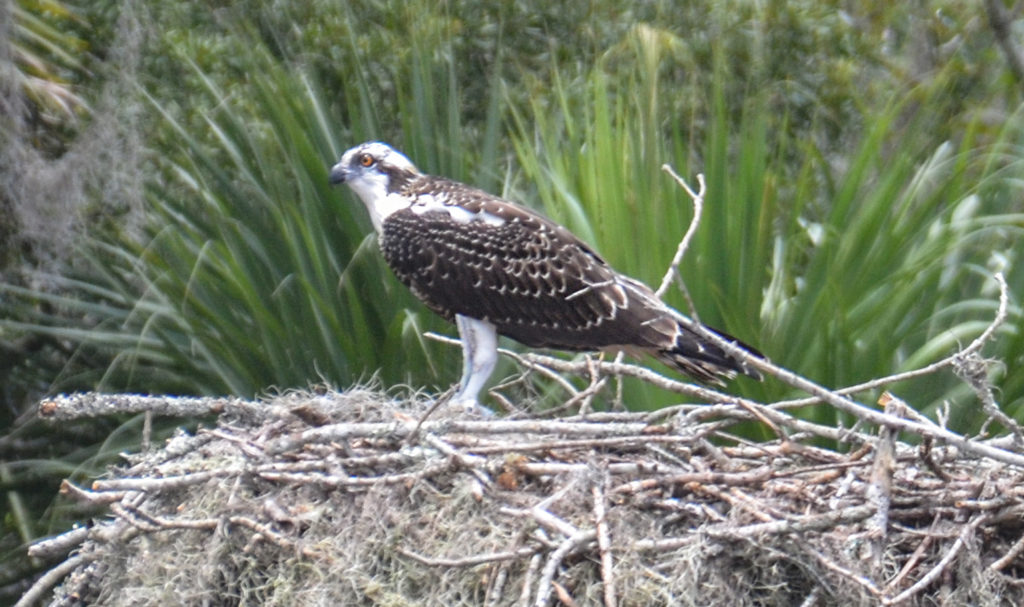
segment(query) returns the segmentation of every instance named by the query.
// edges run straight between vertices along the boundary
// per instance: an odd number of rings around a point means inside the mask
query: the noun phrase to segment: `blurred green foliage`
[[[138,421],[80,423],[57,429],[15,421],[40,393],[79,389],[251,395],[323,382],[344,386],[377,374],[383,382],[442,390],[458,378],[459,352],[423,338],[424,330],[455,332],[420,306],[389,274],[376,251],[364,212],[349,193],[327,188],[326,170],[346,147],[371,138],[393,142],[426,171],[463,180],[538,208],[591,241],[614,266],[653,285],[659,281],[692,214],[687,197],[659,168],[667,161],[688,178],[704,172],[708,187],[705,215],[681,270],[701,319],[755,345],[784,366],[830,386],[845,385],[935,361],[978,335],[995,312],[994,270],[1005,270],[1013,295],[1024,289],[1021,88],[1005,68],[979,3],[711,2],[405,2],[400,0],[243,2],[100,2],[73,8],[54,2],[17,2],[11,16],[18,70],[82,100],[72,120],[53,121],[53,106],[24,86],[5,89],[3,103],[21,113],[0,121],[5,160],[33,150],[58,160],[124,114],[131,129],[122,180],[89,181],[118,161],[103,155],[68,182],[86,202],[78,240],[60,243],[64,264],[42,270],[15,253],[5,255],[0,288],[0,370],[8,434],[0,438],[0,481],[7,495],[0,578],[12,597],[27,569],[22,544],[81,515],[60,503],[43,512],[61,477],[86,478],[137,435]],[[1024,418],[1024,350],[1018,299],[1012,299],[1012,318],[986,354],[1002,361],[990,370],[1006,412]],[[948,401],[955,428],[971,431],[981,423],[975,399],[957,379],[944,375],[893,387],[926,413]],[[674,403],[677,397],[630,382],[625,395],[633,407]],[[25,163],[0,166],[2,203],[15,206]],[[782,398],[785,385],[737,381],[735,390],[757,398]],[[119,96],[101,118],[87,111],[112,90]],[[130,209],[111,204],[136,188],[146,199]],[[685,300],[674,290],[668,300],[686,312]],[[2,228],[17,237],[16,221]],[[822,407],[807,413],[828,420]]]

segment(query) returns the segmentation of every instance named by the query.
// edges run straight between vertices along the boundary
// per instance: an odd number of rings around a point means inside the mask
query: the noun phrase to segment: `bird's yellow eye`
[[[359,163],[364,167],[369,167],[373,165],[375,161],[374,157],[367,153],[363,153],[359,158]]]

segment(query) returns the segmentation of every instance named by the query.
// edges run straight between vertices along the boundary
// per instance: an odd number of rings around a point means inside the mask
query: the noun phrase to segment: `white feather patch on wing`
[[[446,204],[433,195],[429,194],[420,194],[416,199],[410,209],[419,216],[428,212],[442,211],[448,213],[453,220],[460,224],[468,224],[478,220],[490,225],[497,226],[505,225],[506,221],[502,218],[485,211],[473,211],[457,205]]]

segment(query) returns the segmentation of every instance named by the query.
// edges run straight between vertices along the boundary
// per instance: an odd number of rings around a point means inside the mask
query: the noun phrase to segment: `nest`
[[[44,401],[40,414],[54,418],[132,411],[180,415],[216,412],[216,424],[190,434],[182,431],[160,448],[133,455],[87,489],[66,483],[62,491],[75,499],[108,509],[109,517],[32,547],[34,557],[67,558],[33,589],[39,596],[57,583],[50,605],[327,605],[1009,605],[1024,604],[1024,467],[1014,463],[1013,437],[986,442],[921,439],[914,445],[901,441],[891,422],[875,433],[819,427],[794,419],[774,441],[751,443],[730,435],[730,427],[772,414],[747,404],[685,405],[651,413],[592,413],[556,419],[423,419],[430,402],[423,398],[392,399],[374,390],[356,389],[342,393],[291,393],[260,402],[86,394]],[[814,446],[829,432],[835,433],[837,449]],[[906,421],[891,398],[885,414]]]

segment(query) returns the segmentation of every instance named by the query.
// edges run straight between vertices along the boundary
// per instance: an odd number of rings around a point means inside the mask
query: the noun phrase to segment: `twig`
[[[92,418],[113,415],[151,412],[156,415],[178,417],[199,417],[204,415],[229,413],[260,417],[267,413],[267,409],[260,410],[258,403],[243,400],[239,398],[154,396],[129,394],[110,394],[94,392],[55,396],[40,402],[38,410],[40,418],[61,421],[83,418]]]
[[[507,507],[502,507],[499,511],[504,514],[516,517],[525,518],[534,518],[542,527],[569,537],[576,535],[579,531],[576,527],[547,511],[542,503],[527,509],[519,509]]]
[[[469,455],[461,452],[438,437],[432,434],[424,434],[422,440],[437,450],[451,458],[470,471],[484,486],[489,487],[493,486],[493,482],[483,469],[483,467],[486,462],[486,458],[474,455]]]
[[[855,402],[763,359],[754,357],[736,345],[680,314],[673,314],[680,322],[723,349],[729,354],[741,362],[806,392],[842,411],[864,421],[945,441],[977,456],[985,457],[1024,468],[1024,456],[975,441],[940,427],[923,424],[889,415]],[[1002,303],[1006,295],[1006,284],[1000,272],[994,275],[1001,287],[1000,310],[996,320],[974,343],[983,344],[985,336],[990,336],[1006,316]]]
[[[911,572],[925,555],[930,548],[932,543],[936,538],[933,532],[941,519],[940,515],[936,514],[933,518],[929,533],[925,535],[912,554],[897,574],[885,585],[884,592],[888,593],[894,591]]]
[[[958,353],[957,359],[954,364],[954,372],[963,381],[968,384],[975,393],[982,405],[984,411],[988,417],[979,431],[979,436],[984,436],[987,432],[987,427],[993,419],[997,421],[1011,432],[1016,440],[1018,446],[1024,443],[1024,434],[1020,425],[1001,410],[996,402],[992,387],[988,378],[987,363],[976,350],[968,353]]]
[[[534,580],[539,574],[542,564],[542,555],[536,552],[531,558],[525,574],[524,575],[519,601],[520,607],[528,607],[530,604],[530,598],[532,594]]]
[[[875,379],[855,385],[833,390],[833,394],[844,396],[874,389],[910,379],[935,373],[944,369],[954,367],[960,358],[979,351],[994,335],[996,330],[1005,322],[1008,314],[1008,288],[1001,272],[997,272],[993,277],[999,285],[1000,293],[996,315],[986,329],[966,347],[940,360],[920,368]],[[815,396],[805,398],[782,401],[772,404],[772,408],[786,408],[810,405],[822,402],[822,398]]]
[[[812,552],[818,561],[820,563],[828,569],[856,583],[869,591],[872,595],[879,596],[881,592],[875,583],[867,577],[858,574],[836,563],[822,554],[817,552]]]
[[[813,607],[818,604],[820,598],[821,592],[821,586],[815,586],[807,595],[804,599],[800,604],[800,607]]]
[[[833,528],[838,525],[854,523],[870,517],[874,512],[873,506],[853,506],[842,510],[797,517],[787,520],[763,523],[755,523],[738,527],[731,523],[722,523],[706,525],[696,534],[679,537],[672,537],[654,540],[639,540],[632,543],[631,548],[640,551],[655,551],[659,552],[675,550],[695,542],[706,541],[707,537],[729,540],[737,540],[762,536],[788,534]]]
[[[82,565],[94,559],[94,555],[86,554],[79,554],[68,559],[58,565],[36,580],[26,593],[15,603],[14,607],[30,607],[42,600],[43,595],[70,573]]]
[[[60,556],[64,556],[73,549],[82,544],[88,536],[90,531],[89,527],[83,526],[79,526],[57,536],[37,541],[28,548],[28,555],[33,558],[51,559]]]
[[[530,360],[515,352],[504,348],[498,348],[499,354],[510,358],[518,364],[531,370],[536,371],[555,381],[557,383],[571,395],[575,395],[578,391],[573,385],[555,371],[543,365]],[[446,344],[451,345],[461,346],[461,341],[457,338],[450,337],[433,332],[425,332],[424,337]]]
[[[439,434],[447,432],[473,434],[525,434],[593,436],[617,436],[646,433],[664,433],[665,429],[642,422],[626,423],[610,423],[562,422],[555,420],[498,420],[484,421],[462,420],[425,421],[419,429],[424,432]],[[375,437],[395,440],[404,438],[416,429],[416,423],[401,422],[375,423],[358,422],[333,424],[311,429],[272,441],[267,446],[267,452],[273,455],[300,450],[305,445],[313,443],[330,443],[360,437]]]
[[[595,363],[600,371],[609,374],[616,374],[640,379],[665,390],[694,397],[704,402],[719,403],[735,403],[736,397],[694,384],[677,381],[664,376],[644,367],[624,363],[602,362]],[[589,372],[589,368],[584,361],[569,361],[535,353],[523,354],[522,359],[537,363],[559,372],[581,375]]]
[[[679,271],[679,267],[689,245],[699,226],[703,208],[703,203],[706,192],[706,185],[703,173],[697,175],[698,189],[695,193],[687,182],[675,172],[670,165],[665,164],[660,168],[669,174],[686,192],[692,200],[694,209],[694,215],[679,245],[671,263],[658,288],[655,292],[658,298],[663,298],[674,277],[682,287],[683,282]],[[694,312],[692,304],[690,312]]]
[[[116,492],[110,491],[99,492],[86,490],[79,487],[66,479],[61,481],[60,493],[80,502],[95,505],[104,505],[120,501],[127,495],[127,491]]]
[[[578,607],[578,603],[573,598],[567,589],[561,584],[555,581],[552,581],[551,585],[557,596],[560,603],[566,607]]]
[[[879,428],[879,439],[876,446],[870,481],[866,491],[867,500],[876,507],[876,512],[871,521],[871,533],[874,537],[874,557],[876,570],[881,571],[884,548],[884,540],[888,526],[888,518],[891,501],[891,488],[895,465],[895,446],[896,434],[891,428],[884,426]],[[902,403],[888,393],[884,393],[878,402],[883,405],[887,414],[896,415],[902,408]]]
[[[581,530],[564,540],[550,556],[541,571],[541,575],[537,587],[536,599],[534,603],[535,607],[545,607],[551,603],[552,584],[558,569],[566,556],[596,539],[596,530],[590,529],[588,530]]]
[[[697,483],[707,485],[723,485],[732,486],[739,485],[760,484],[772,478],[772,470],[766,466],[754,470],[742,472],[693,472],[669,475],[629,482],[612,489],[612,494],[633,494],[664,486],[685,485],[691,483]]]
[[[914,584],[895,597],[883,597],[882,602],[886,605],[895,605],[907,600],[931,584],[943,573],[956,557],[968,540],[975,532],[978,526],[988,519],[988,515],[983,514],[978,516],[965,525],[954,543],[938,563]]]
[[[457,558],[428,557],[403,547],[399,547],[395,550],[400,554],[428,566],[452,568],[459,567],[471,567],[483,564],[503,561],[514,560],[538,554],[538,549],[534,547],[524,547],[516,550],[473,555]]]
[[[991,572],[996,572],[1000,571],[1012,563],[1024,550],[1024,535],[1022,535],[1005,554],[993,562],[986,568]]]
[[[253,531],[263,538],[282,548],[295,551],[300,554],[308,558],[321,558],[325,555],[319,551],[305,546],[300,546],[294,541],[282,534],[275,531],[268,526],[264,524],[245,516],[232,516],[227,519],[232,524],[247,528]]]
[[[587,361],[590,381],[587,388],[578,394],[569,399],[564,406],[570,409],[576,402],[580,403],[578,410],[579,414],[584,417],[591,412],[591,404],[594,397],[604,386],[607,382],[607,378],[600,376],[594,364],[593,360],[589,355],[584,358]]]
[[[161,478],[126,478],[99,480],[93,482],[93,490],[102,492],[117,491],[130,491],[157,492],[172,491],[207,482],[212,479],[238,476],[245,471],[239,468],[221,468]]]
[[[653,443],[660,444],[684,444],[693,442],[693,437],[670,434],[664,435],[641,435],[584,439],[564,439],[558,438],[550,440],[526,442],[500,442],[493,444],[482,444],[477,440],[465,440],[461,437],[454,436],[449,438],[450,443],[465,447],[474,454],[517,453],[536,451],[548,451],[558,449],[577,449],[582,448],[615,449],[624,450],[628,448],[646,446]],[[645,470],[653,473],[655,469]]]
[[[606,517],[606,500],[604,489],[607,485],[607,473],[602,480],[601,486],[596,485],[591,488],[593,503],[593,509],[598,548],[601,562],[601,573],[603,589],[604,607],[616,607],[617,603],[615,589],[613,562],[611,550],[611,542]]]
[[[505,585],[508,579],[509,569],[508,565],[502,564],[498,570],[487,590],[485,597],[485,605],[492,607],[498,605],[501,601]]]
[[[533,462],[522,462],[514,464],[515,470],[527,474],[540,476],[545,475],[553,475],[571,473],[584,473],[591,469],[591,465],[587,463]],[[648,464],[643,462],[616,462],[607,464],[608,473],[619,475],[634,475],[646,473],[665,472],[670,472],[672,467],[655,463]],[[636,437],[636,440],[643,440],[643,437]]]

